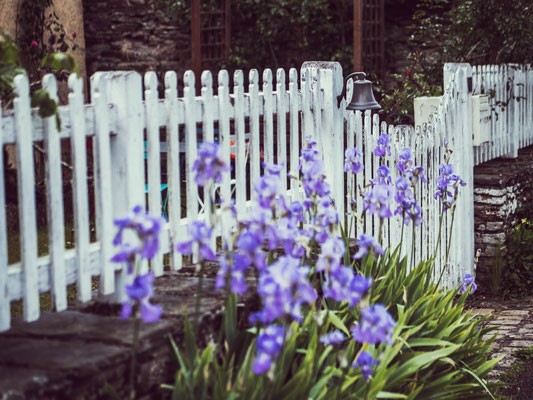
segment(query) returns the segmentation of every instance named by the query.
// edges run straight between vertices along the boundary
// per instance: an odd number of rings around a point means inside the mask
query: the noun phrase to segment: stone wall
[[[166,16],[154,8],[148,0],[131,0],[127,1],[105,0],[83,0],[85,23],[87,71],[90,77],[95,71],[122,70],[135,70],[142,73],[152,69],[162,73],[172,69],[181,74],[186,70],[191,68],[190,53],[190,40],[188,22],[188,18],[182,18]]]
[[[482,287],[489,287],[489,280],[494,278],[491,271],[506,253],[505,244],[506,237],[518,219],[524,216],[533,216],[533,208],[531,207],[533,199],[533,145],[519,151],[519,157],[515,159],[496,159],[477,166],[474,171],[474,202],[475,236],[476,248],[480,248],[483,252],[478,265],[477,278],[482,283]]]

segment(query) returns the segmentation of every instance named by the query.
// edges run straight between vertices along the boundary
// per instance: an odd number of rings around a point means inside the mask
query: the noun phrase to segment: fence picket
[[[170,235],[171,243],[177,243],[179,238],[181,217],[181,196],[180,149],[177,104],[177,74],[173,71],[165,73],[165,98],[164,102],[169,116],[166,127],[167,143],[167,169],[168,191],[168,214],[170,225]],[[182,267],[183,259],[182,255],[173,248],[171,250],[171,266],[173,270],[180,270]],[[206,77],[204,86],[210,87],[207,83],[209,79]]]
[[[276,81],[277,85],[276,89],[277,107],[276,111],[277,121],[277,164],[282,165],[281,176],[284,178],[280,181],[282,185],[281,190],[286,193],[287,188],[287,140],[286,127],[287,105],[286,101],[287,97],[285,70],[279,67],[276,74]]]
[[[230,121],[231,107],[229,93],[229,76],[227,70],[220,70],[218,76],[218,81],[219,85],[218,90],[219,112],[219,136],[222,159],[227,165],[230,165]],[[225,238],[225,242],[231,245],[231,230],[232,232],[231,220],[227,212],[223,212],[221,221],[222,237]],[[223,174],[221,186],[221,198],[223,202],[231,203],[230,173]]]
[[[0,332],[10,329],[10,321],[11,317],[10,312],[10,304],[8,290],[8,257],[7,234],[6,211],[5,193],[4,162],[2,119],[2,113],[0,110],[0,166],[2,166],[0,173]],[[0,109],[2,111],[1,103],[0,105]]]
[[[290,181],[291,195],[292,200],[295,201],[300,199],[299,183],[297,179],[299,176],[299,154],[300,144],[299,121],[299,108],[300,98],[298,90],[298,74],[295,68],[291,68],[289,72],[289,89],[290,131],[290,142],[289,146],[290,150],[290,171],[291,177]]]
[[[79,301],[85,302],[91,299],[91,277],[88,270],[89,260],[89,253],[90,233],[89,220],[87,176],[86,172],[87,166],[85,122],[83,110],[84,104],[83,83],[82,79],[73,73],[69,78],[69,99],[70,113],[72,128],[72,140],[73,181],[75,233],[76,245],[76,251],[79,268],[77,285]]]
[[[161,215],[162,204],[161,187],[160,138],[159,118],[158,113],[159,105],[158,82],[156,73],[151,71],[146,73],[144,78],[145,90],[146,137],[147,170],[148,184],[147,182],[148,194],[148,210],[154,215]],[[163,255],[160,248],[157,253],[151,261],[152,270],[155,276],[161,276],[163,273]],[[143,263],[141,273],[147,273],[147,263]]]
[[[306,146],[307,138],[310,137],[316,139],[315,133],[312,128],[311,101],[310,78],[309,69],[302,69],[301,72],[300,82],[301,88],[301,94],[302,128],[302,140],[303,146]]]
[[[359,237],[365,230],[364,220],[362,216],[363,201],[360,193],[363,189],[365,185],[366,168],[367,167],[362,157],[361,163],[363,163],[363,171],[356,175],[356,179],[354,185],[355,186],[353,196],[356,200],[357,219],[356,220],[356,237]],[[355,111],[355,136],[356,146],[361,152],[364,157],[364,152],[363,131],[364,133],[362,111]]]
[[[184,93],[185,115],[185,144],[186,148],[185,161],[186,187],[187,220],[188,224],[196,220],[198,216],[198,186],[193,178],[192,168],[193,164],[197,157],[197,132],[195,120],[196,120],[195,93],[195,77],[193,71],[186,71],[184,75]]]
[[[244,76],[241,70],[234,71],[235,124],[235,171],[236,201],[237,212],[240,217],[244,216],[246,211],[246,192],[247,188],[246,159],[246,137],[244,113],[245,102],[244,93]]]
[[[263,72],[263,94],[264,102],[263,125],[264,131],[263,135],[264,143],[264,157],[265,163],[270,164],[274,163],[274,144],[273,121],[273,93],[272,86],[273,78],[271,69],[265,69]]]
[[[16,123],[16,137],[17,159],[19,212],[21,243],[21,262],[23,273],[23,308],[24,320],[29,322],[37,320],[40,314],[39,301],[39,291],[37,279],[37,244],[36,211],[34,180],[34,162],[32,138],[32,127],[29,92],[29,82],[26,75],[19,75],[14,78],[15,92],[14,104]]]
[[[55,309],[59,312],[67,308],[67,299],[65,273],[64,252],[65,238],[63,204],[63,192],[60,139],[59,138],[57,121],[55,117],[49,117],[43,121],[44,127],[45,147],[47,155],[46,165],[47,173],[47,216],[49,236],[49,244],[51,263],[51,293]],[[48,73],[43,79],[43,87],[47,92],[52,100],[57,101],[57,83],[54,75]]]
[[[250,108],[250,129],[251,133],[250,144],[250,164],[251,178],[250,187],[253,188],[255,182],[257,182],[260,176],[261,151],[260,142],[260,132],[259,128],[260,120],[260,111],[262,107],[261,99],[259,96],[259,73],[255,68],[249,71],[249,86]]]
[[[97,238],[100,242],[100,265],[101,269],[100,276],[100,295],[108,295],[113,293],[115,284],[115,273],[114,266],[110,261],[112,254],[113,226],[112,221],[112,210],[110,206],[112,203],[112,193],[111,176],[109,173],[111,166],[109,115],[106,87],[104,77],[102,73],[97,73],[91,77],[91,101],[95,108],[95,150],[94,154],[95,160],[95,180],[96,228]]]

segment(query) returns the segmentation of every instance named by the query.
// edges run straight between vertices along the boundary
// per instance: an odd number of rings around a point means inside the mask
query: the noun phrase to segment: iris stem
[[[201,300],[203,288],[203,278],[205,265],[205,261],[203,259],[200,263],[200,267],[198,279],[197,284],[196,296],[195,309],[194,330],[197,336],[199,332],[199,319]]]
[[[441,281],[445,270],[446,270],[449,256],[450,248],[451,250],[451,246],[450,244],[453,231],[454,219],[455,212],[456,208],[454,203],[453,209],[452,207],[451,219],[450,230],[446,246],[446,256],[444,265],[441,270],[441,272],[439,278],[437,282],[438,287]]]
[[[415,267],[415,247],[416,239],[415,228],[415,224],[413,220],[412,227],[412,247],[411,251],[412,263],[412,269],[416,268]]]
[[[129,386],[130,390],[129,399],[134,400],[135,398],[135,375],[136,361],[138,341],[139,337],[140,325],[140,321],[139,317],[136,312],[136,315],[134,320],[133,331],[133,341],[131,350],[130,369]]]
[[[400,239],[399,256],[400,261],[402,258],[402,247],[403,243],[404,225],[405,212],[406,211],[402,212],[401,231]]]

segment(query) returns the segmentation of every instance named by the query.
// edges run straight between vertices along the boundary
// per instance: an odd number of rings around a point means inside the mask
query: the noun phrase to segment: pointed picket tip
[[[193,71],[189,70],[188,70],[184,73],[184,77],[183,79],[184,83],[184,87],[190,89],[194,89],[195,87],[195,76]]]
[[[213,81],[213,79],[211,71],[207,70],[202,72],[201,79],[202,91],[212,89]]]
[[[14,92],[17,97],[29,96],[29,80],[26,74],[20,74],[14,77]]]
[[[244,75],[242,70],[236,70],[235,72],[234,70],[234,74],[233,78],[235,87],[243,88],[244,86]]]
[[[58,88],[57,81],[55,75],[51,74],[47,74],[42,78],[42,83],[43,89],[45,89],[51,98],[57,102],[58,98],[57,94]]]
[[[295,68],[291,68],[289,71],[289,79],[291,83],[297,83],[298,79],[298,72]]]
[[[272,83],[273,78],[271,69],[268,69],[268,68],[263,71],[263,85],[271,85]]]
[[[276,80],[278,85],[280,84],[284,86],[286,83],[286,77],[285,70],[282,68],[278,68],[276,72]]]
[[[144,77],[144,81],[145,89],[148,90],[155,91],[157,94],[158,90],[158,81],[157,74],[153,71],[149,71],[145,73]]]
[[[165,88],[168,89],[176,89],[177,87],[177,75],[175,71],[167,71],[165,74],[164,78]]]
[[[71,94],[78,94],[82,92],[83,90],[83,79],[76,74],[71,74],[68,79],[68,84],[69,90]]]
[[[221,87],[229,87],[229,75],[227,70],[220,70],[218,73],[218,85]]]
[[[259,73],[257,69],[251,69],[249,72],[249,84],[252,85],[257,85],[259,82]]]

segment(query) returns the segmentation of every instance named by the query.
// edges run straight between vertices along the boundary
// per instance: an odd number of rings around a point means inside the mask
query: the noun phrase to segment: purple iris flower
[[[355,363],[352,364],[352,368],[356,368],[359,367],[363,376],[365,380],[369,379],[372,373],[372,366],[377,365],[377,361],[373,358],[371,354],[363,350],[359,355]]]
[[[372,278],[366,278],[361,275],[355,275],[351,267],[343,266],[328,275],[327,273],[323,289],[324,297],[332,299],[339,302],[347,301],[351,308],[356,305],[366,296],[372,285]]]
[[[325,180],[325,170],[324,163],[316,149],[317,144],[313,141],[310,141],[307,148],[302,150],[302,154],[300,158],[300,168],[302,175],[302,181],[305,193],[308,199],[315,196],[322,197],[329,195],[330,191],[330,186]]]
[[[263,163],[263,167],[266,172],[270,175],[275,175],[279,177],[284,167],[284,163],[280,164],[277,164]]]
[[[335,330],[331,332],[320,337],[319,342],[327,346],[338,344],[343,342],[346,338],[344,334],[340,331],[339,330]]]
[[[245,276],[245,271],[251,267],[251,258],[246,254],[233,253],[233,262],[231,266],[231,275],[229,279],[230,288],[231,292],[240,295],[245,294],[247,287]],[[226,280],[230,271],[230,267],[225,256],[222,255],[218,257],[219,263],[219,270],[216,277],[215,286],[216,289],[220,289],[226,286]]]
[[[408,209],[406,214],[404,218],[404,223],[408,226],[409,226],[409,222],[412,220],[415,226],[419,226],[423,221],[423,219],[421,215],[421,209],[418,205],[413,203],[409,209]]]
[[[138,303],[140,307],[141,318],[143,322],[148,323],[158,322],[162,314],[162,309],[160,306],[151,304],[149,300],[153,295],[153,288],[154,276],[152,272],[149,272],[145,274],[135,277],[133,283],[130,285],[126,285],[126,293],[129,298],[130,299],[123,303],[121,317],[123,320],[131,316],[133,303]]]
[[[437,188],[434,197],[436,199],[440,198],[443,206],[443,211],[446,211],[452,207],[456,200],[458,195],[459,186],[465,186],[466,182],[461,179],[459,175],[453,173],[453,168],[452,164],[447,163],[439,165],[440,175],[436,178]]]
[[[197,243],[199,247],[199,254],[203,259],[212,261],[216,259],[216,257],[210,247],[209,242],[213,230],[207,226],[203,221],[193,221],[188,228],[189,235],[191,236],[191,240],[178,243],[175,250],[183,254],[191,254],[193,249],[193,244]]]
[[[384,250],[376,239],[370,235],[363,233],[359,238],[357,242],[358,250],[353,257],[355,259],[361,259],[364,255],[368,254],[371,249],[378,254],[382,255],[384,254]]]
[[[350,172],[354,174],[358,174],[359,172],[363,171],[364,167],[362,163],[362,152],[355,147],[346,149],[345,154],[344,172]]]
[[[145,212],[141,206],[136,206],[128,216],[124,218],[116,219],[114,222],[119,229],[113,241],[114,246],[122,245],[123,241],[123,232],[129,229],[133,230],[137,235],[142,245],[138,247],[138,253],[142,259],[152,259],[156,254],[159,248],[159,236],[164,220],[160,217],[155,217]]]
[[[368,214],[371,215],[377,213],[380,218],[389,218],[393,215],[390,209],[390,205],[393,195],[393,186],[386,184],[378,184],[372,187],[368,191],[363,194],[363,211],[368,211]]]
[[[119,263],[126,262],[127,264],[127,270],[129,274],[133,273],[134,264],[136,255],[139,251],[139,248],[131,245],[130,243],[121,243],[119,248],[119,252],[112,257],[110,261],[115,263]]]
[[[374,155],[380,157],[384,157],[387,153],[390,157],[390,138],[387,134],[383,133],[379,137],[378,141],[378,145],[374,151]]]
[[[264,208],[270,209],[276,197],[280,193],[281,187],[281,181],[279,175],[264,175],[260,177],[258,181],[254,185],[254,190],[256,194],[256,199],[259,205]]]
[[[368,306],[361,312],[361,320],[351,328],[352,337],[356,342],[372,344],[383,343],[392,344],[392,330],[397,324],[384,306],[380,304],[375,304],[372,306]]]
[[[462,285],[461,290],[460,288],[460,293],[463,293],[470,289],[470,293],[474,293],[477,289],[477,285],[475,282],[475,278],[473,275],[469,274],[465,274],[463,278]]]
[[[272,364],[279,355],[283,347],[285,331],[283,326],[270,325],[265,328],[259,336],[256,343],[257,353],[252,369],[253,372],[258,375],[262,374],[267,371],[272,367]]]
[[[400,151],[399,158],[398,162],[397,162],[396,166],[401,176],[407,176],[410,170],[411,159],[412,155],[410,148],[405,148]]]
[[[318,258],[316,265],[316,272],[325,271],[333,271],[341,266],[342,258],[344,255],[346,249],[343,240],[339,238],[329,237],[321,246],[321,252]]]
[[[211,178],[216,183],[221,183],[223,173],[229,171],[229,168],[223,160],[218,155],[218,145],[215,143],[203,142],[198,149],[198,157],[193,164],[192,170],[195,174],[194,179],[199,186],[205,186]]]
[[[390,172],[389,168],[387,166],[383,165],[379,167],[378,168],[376,172],[377,174],[377,178],[371,180],[372,184],[375,185],[383,184],[387,185],[390,184],[391,180],[390,175],[389,177]]]
[[[301,309],[301,305],[313,303],[317,297],[317,293],[307,279],[310,268],[306,266],[300,266],[300,259],[294,258],[290,256],[282,256],[277,261],[261,272],[257,289],[258,293],[262,299],[263,309],[258,312],[251,315],[250,320],[252,323],[259,322],[267,324],[282,316],[287,315],[298,321],[302,320]]]

